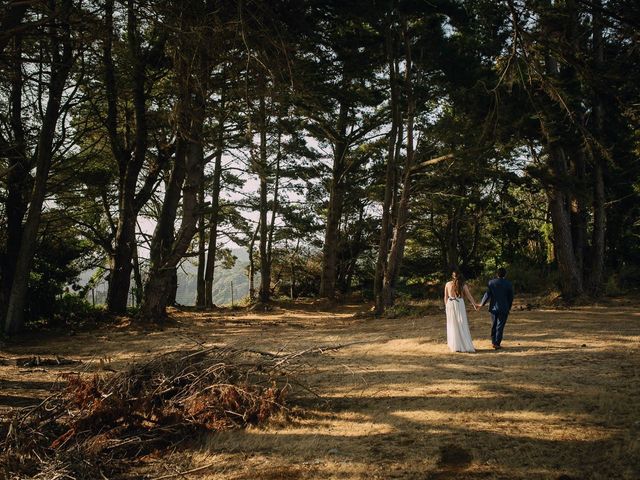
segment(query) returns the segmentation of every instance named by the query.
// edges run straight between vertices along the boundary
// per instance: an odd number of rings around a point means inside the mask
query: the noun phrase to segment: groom
[[[505,278],[506,274],[506,270],[502,267],[497,270],[497,277],[491,280],[488,284],[487,290],[483,296],[479,307],[483,307],[489,300],[489,310],[492,321],[492,327],[491,331],[492,345],[495,350],[500,349],[504,329],[513,301],[514,294],[511,282]]]

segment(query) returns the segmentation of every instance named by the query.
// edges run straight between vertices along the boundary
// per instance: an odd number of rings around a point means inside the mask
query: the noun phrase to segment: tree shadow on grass
[[[489,355],[431,354],[423,357],[373,349],[364,357],[343,352],[352,362],[354,385],[345,385],[345,372],[340,369],[324,371],[309,379],[310,383],[316,382],[323,395],[322,401],[309,397],[295,400],[304,412],[301,422],[292,426],[293,433],[278,431],[238,432],[236,451],[248,454],[259,443],[261,451],[295,465],[313,458],[324,464],[342,462],[368,465],[374,478],[440,479],[537,479],[640,478],[640,452],[626,419],[632,417],[639,401],[627,391],[618,391],[625,383],[624,372],[633,366],[634,356],[620,347],[593,349],[571,346],[534,347],[529,345]],[[337,355],[336,365],[345,359]],[[424,393],[411,394],[416,389]]]

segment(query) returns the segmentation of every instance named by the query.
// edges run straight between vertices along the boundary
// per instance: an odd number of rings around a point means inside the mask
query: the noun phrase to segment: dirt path
[[[508,322],[502,351],[492,351],[488,337],[489,321],[487,313],[469,313],[477,354],[452,354],[447,350],[443,314],[438,311],[421,318],[370,320],[353,317],[363,306],[348,306],[336,311],[316,311],[308,305],[263,314],[174,312],[176,324],[161,331],[148,332],[130,328],[79,333],[69,336],[28,339],[0,350],[0,410],[25,405],[46,394],[61,372],[123,368],[131,360],[168,350],[193,347],[194,342],[291,351],[317,346],[361,342],[342,349],[309,358],[312,375],[305,380],[322,398],[307,400],[289,422],[276,422],[266,428],[227,432],[209,436],[197,451],[175,453],[166,461],[165,474],[211,465],[182,478],[223,479],[561,479],[640,479],[640,314],[632,303],[563,310],[514,311]],[[83,361],[80,365],[17,367],[14,359],[36,355]]]

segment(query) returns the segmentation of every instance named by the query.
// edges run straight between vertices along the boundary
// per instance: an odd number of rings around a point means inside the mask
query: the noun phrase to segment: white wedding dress
[[[446,304],[447,338],[447,342],[449,347],[452,352],[475,352],[468,324],[464,300],[460,297],[448,297]]]

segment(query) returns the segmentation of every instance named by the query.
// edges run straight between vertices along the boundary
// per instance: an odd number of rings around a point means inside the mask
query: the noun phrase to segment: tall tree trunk
[[[579,269],[574,252],[574,243],[572,238],[571,221],[565,185],[568,174],[567,170],[565,153],[563,147],[554,141],[549,141],[548,152],[553,181],[547,188],[547,196],[549,201],[553,230],[555,252],[561,278],[561,289],[564,296],[569,300],[583,293],[582,273]]]
[[[346,100],[341,100],[337,126],[337,137],[334,143],[334,151],[332,175],[323,249],[323,258],[319,296],[324,298],[335,299],[335,294],[337,267],[337,255],[339,240],[339,226],[344,204],[345,184],[345,166],[348,147],[346,134],[348,119],[349,106]]]
[[[405,46],[405,71],[404,86],[407,103],[407,134],[406,157],[403,172],[402,190],[398,204],[396,220],[384,277],[382,294],[384,306],[393,306],[396,285],[399,271],[403,258],[409,219],[409,204],[411,196],[411,183],[414,164],[414,135],[415,100],[413,92],[411,39],[409,37],[407,21],[403,17],[403,39]]]
[[[560,286],[562,293],[568,300],[582,294],[583,289],[583,278],[575,253],[571,219],[570,204],[573,193],[570,187],[568,162],[565,145],[561,139],[566,137],[562,120],[558,118],[559,114],[553,111],[553,106],[550,111],[539,111],[539,118],[543,136],[546,141],[547,167],[548,178],[545,182],[545,189],[549,204],[549,211],[552,223],[554,251],[560,275]],[[557,79],[560,74],[560,68],[558,62],[551,52],[547,51],[545,55],[545,74],[552,79]],[[556,35],[559,33],[551,30],[548,35]]]
[[[222,158],[224,150],[224,126],[225,92],[223,87],[220,104],[220,113],[218,119],[218,123],[216,153],[212,186],[212,192],[211,213],[209,223],[209,239],[208,250],[205,274],[205,305],[208,309],[213,307],[213,287],[217,246],[220,200],[222,162]]]
[[[206,249],[206,235],[205,214],[204,210],[201,210],[198,220],[198,257],[197,280],[196,306],[201,307],[205,307],[205,285]],[[204,181],[200,187],[198,197],[200,205],[204,205]]]
[[[205,274],[204,278],[205,282],[205,305],[208,309],[213,307],[213,290],[215,266],[217,251],[217,244],[219,217],[219,207],[221,172],[221,160],[222,154],[220,149],[216,155],[213,180],[212,195],[212,212],[209,218],[209,238]]]
[[[388,139],[387,160],[385,179],[385,191],[382,209],[382,215],[374,281],[375,314],[380,315],[384,310],[384,303],[382,294],[383,288],[384,274],[386,267],[392,228],[391,221],[391,211],[395,188],[395,176],[397,160],[396,151],[396,143],[402,143],[398,135],[398,126],[402,121],[400,112],[395,55],[395,44],[393,31],[390,26],[387,31],[386,46],[389,74],[389,80],[391,95],[391,109],[392,121]]]
[[[107,298],[107,307],[110,313],[121,314],[126,312],[132,269],[132,257],[135,250],[135,230],[137,214],[133,208],[133,202],[135,198],[135,192],[125,186],[120,196],[119,207],[119,214],[114,252],[112,259],[112,268],[109,279]]]
[[[593,175],[593,223],[590,274],[588,281],[588,289],[592,295],[599,295],[602,290],[605,256],[605,244],[607,220],[605,207],[606,203],[604,176],[605,160],[602,153],[604,146],[604,131],[605,111],[602,93],[594,89],[593,100],[594,109],[593,113],[595,136],[598,145],[592,146],[594,168]],[[593,46],[594,68],[598,76],[602,75],[605,67],[602,13],[601,9],[602,5],[601,0],[593,0]]]
[[[132,269],[132,257],[136,247],[135,229],[138,212],[136,198],[136,189],[140,172],[144,163],[147,147],[146,96],[145,90],[146,78],[144,61],[140,46],[141,41],[138,29],[134,1],[127,0],[127,35],[129,52],[133,61],[133,81],[132,85],[135,123],[135,136],[133,153],[125,151],[117,130],[117,95],[114,66],[111,54],[113,39],[113,0],[108,0],[107,5],[107,25],[108,31],[104,49],[105,79],[108,107],[107,125],[113,153],[118,162],[120,179],[119,184],[119,212],[112,265],[107,296],[107,308],[112,313],[120,314],[126,312]]]
[[[281,147],[282,133],[280,130],[278,134],[276,160],[273,197],[271,209],[271,217],[269,226],[267,248],[267,256],[270,272],[272,268],[272,259],[273,241],[275,230],[275,222],[277,217],[279,201],[279,190],[281,167],[280,169],[282,153]]]
[[[249,291],[249,297],[252,301],[256,298],[256,294],[254,281],[255,277],[255,261],[254,254],[255,244],[258,234],[260,230],[260,221],[258,221],[255,229],[248,246],[249,264],[248,269]]]
[[[28,197],[31,178],[29,174],[30,168],[26,150],[24,126],[22,118],[22,91],[23,87],[21,35],[14,36],[12,56],[13,68],[11,79],[11,88],[9,101],[10,111],[10,125],[13,136],[13,141],[10,145],[6,145],[6,155],[8,159],[7,194],[5,204],[5,209],[7,218],[6,235],[6,247],[0,266],[1,281],[0,286],[0,324],[3,323],[13,281],[22,238],[22,225],[29,201]]]
[[[390,212],[390,222],[389,243],[389,248],[391,240],[393,228],[397,221],[397,217],[399,198],[399,190],[401,182],[401,177],[400,173],[401,167],[400,162],[404,137],[404,125],[402,107],[399,107],[398,115],[399,115],[397,136],[394,167],[393,174],[393,179],[391,183],[393,190]],[[399,77],[400,68],[396,59],[396,69]]]
[[[586,280],[585,258],[588,254],[588,200],[590,183],[587,179],[587,175],[585,154],[586,142],[574,141],[570,148],[569,155],[573,168],[573,187],[567,197],[570,203],[573,248],[577,268],[584,281]],[[571,47],[575,55],[579,55],[581,51],[580,24],[578,8],[574,0],[566,0],[564,6],[567,12],[568,19],[566,32],[567,42]],[[575,121],[582,125],[586,124],[583,102],[573,100],[568,96],[568,100],[575,117]],[[563,69],[563,77],[565,82],[569,84],[568,88],[579,83],[576,68],[569,62]],[[581,138],[580,131],[572,127],[571,130],[576,132],[572,136],[577,139]],[[577,89],[575,94],[582,93]]]
[[[259,106],[259,132],[260,138],[259,157],[260,197],[259,213],[260,217],[260,241],[259,243],[261,280],[259,293],[260,301],[264,303],[268,302],[270,299],[271,274],[267,250],[268,236],[268,231],[267,214],[268,210],[267,189],[267,132],[266,103],[264,92],[262,92],[260,97]]]
[[[47,182],[53,154],[53,142],[60,113],[63,91],[73,63],[71,32],[69,21],[72,8],[72,0],[62,0],[59,10],[55,8],[58,21],[51,29],[51,71],[48,89],[47,105],[37,145],[36,174],[26,220],[22,234],[22,241],[16,262],[15,273],[10,294],[5,323],[5,333],[14,334],[22,328],[24,320],[24,311],[29,275],[37,241],[37,237],[46,190]]]

